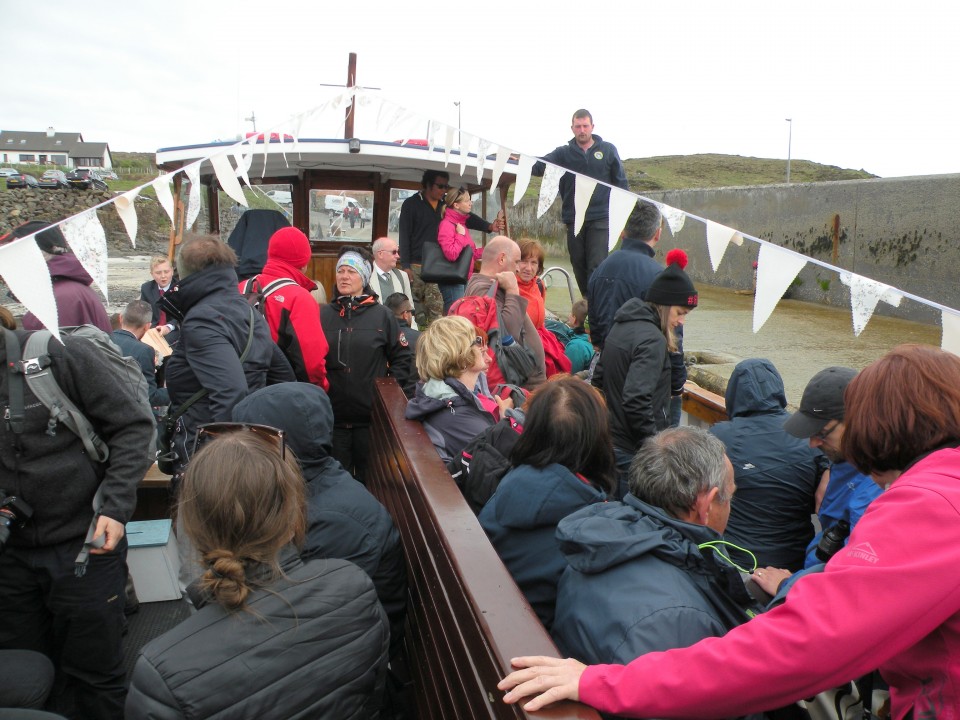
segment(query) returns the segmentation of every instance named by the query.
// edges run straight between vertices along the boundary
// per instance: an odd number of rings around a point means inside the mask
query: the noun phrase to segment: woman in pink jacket
[[[466,246],[472,248],[474,261],[479,260],[483,249],[476,246],[465,224],[472,208],[472,200],[469,190],[461,185],[458,189],[450,188],[444,196],[445,210],[444,216],[440,223],[438,233],[438,241],[446,259],[452,262],[458,258]],[[443,300],[443,312],[445,316],[453,302],[464,296],[465,288],[465,284],[438,284]],[[467,281],[473,273],[473,263],[471,263],[467,278]]]
[[[511,660],[518,669],[499,684],[508,703],[536,694],[524,707],[531,711],[561,699],[578,699],[606,713],[638,717],[683,718],[723,718],[771,709],[837,686],[877,668],[890,687],[893,720],[929,718],[952,720],[960,718],[960,537],[960,357],[929,346],[902,345],[861,371],[845,392],[846,417],[842,448],[849,461],[888,490],[874,501],[853,532],[846,547],[833,557],[823,573],[808,575],[794,585],[783,604],[720,637],[706,639],[690,647],[642,656],[627,665],[585,666],[573,659],[522,657]]]

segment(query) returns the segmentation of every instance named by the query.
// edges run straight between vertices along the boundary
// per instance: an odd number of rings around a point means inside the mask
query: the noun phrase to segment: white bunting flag
[[[435,145],[435,136],[439,127],[439,123],[431,119],[428,121],[427,132],[428,151],[432,152]]]
[[[504,169],[511,154],[509,149],[501,145],[497,149],[496,158],[492,169],[491,188],[497,188]]]
[[[584,175],[577,174],[575,177],[575,187],[574,200],[575,212],[574,235],[579,234],[584,222],[586,212],[595,189],[597,185],[597,181]]]
[[[91,209],[71,217],[60,226],[63,233],[76,258],[93,279],[109,303],[107,278],[108,274],[106,237],[104,230],[100,222],[95,209]]]
[[[609,229],[608,248],[611,252],[616,244],[625,225],[637,202],[637,196],[627,191],[615,187],[610,190],[609,201]]]
[[[683,211],[665,204],[661,204],[660,207],[662,216],[666,220],[672,236],[676,238],[677,234],[681,231],[685,223],[686,215]]]
[[[444,160],[444,166],[447,167],[449,163],[451,150],[454,138],[454,129],[450,126],[446,126],[445,131]]]
[[[729,243],[732,242],[737,245],[742,245],[743,238],[736,230],[707,219],[706,224],[707,241],[710,258],[714,272],[716,272],[720,264]]]
[[[251,183],[248,175],[253,159],[253,152],[248,143],[244,143],[233,151],[234,160],[236,164],[238,176],[242,179],[247,186],[251,188]]]
[[[531,171],[536,160],[532,157],[521,154],[518,159],[518,165],[516,177],[516,181],[514,185],[514,191],[513,206],[517,205],[523,197],[528,188],[531,175]]]
[[[549,163],[547,163],[541,183],[537,214],[538,219],[544,215],[552,205],[556,198],[559,190],[559,183],[561,179],[567,171],[563,168]]]
[[[474,135],[461,131],[460,132],[459,150],[460,168],[460,177],[464,176],[469,157],[469,151],[474,139]]]
[[[196,220],[201,210],[200,175],[200,160],[187,166],[184,170],[186,176],[190,183],[185,228],[183,229],[190,229]],[[266,156],[264,159],[264,170],[266,166]],[[267,138],[267,147],[269,147],[269,143]]]
[[[211,156],[210,160],[220,185],[224,192],[239,204],[245,207],[248,205],[246,198],[237,177],[237,173],[232,166],[226,154],[219,154]]]
[[[942,337],[941,348],[956,355],[960,355],[960,314],[943,310],[941,313]]]
[[[865,328],[871,318],[877,304],[881,300],[897,308],[903,296],[890,286],[853,273],[844,272],[840,274],[840,281],[850,288],[851,300],[852,323],[855,336],[859,336]]]
[[[174,202],[170,186],[170,175],[162,175],[152,182],[151,184],[155,191],[158,201],[165,211],[172,223],[175,223],[174,212]]]
[[[117,197],[114,203],[115,208],[122,221],[134,248],[136,247],[136,237],[138,229],[138,218],[136,210],[135,203],[139,193],[139,188],[135,188]]]
[[[0,246],[0,274],[12,294],[59,340],[59,321],[56,303],[48,268],[43,256],[35,241],[34,236],[29,236]]]
[[[757,279],[753,321],[753,332],[757,333],[771,315],[780,299],[806,264],[806,258],[772,244],[763,243],[760,248],[758,260]]]
[[[481,182],[486,161],[486,157],[489,152],[491,144],[489,141],[479,138],[478,139],[477,161],[476,165],[477,171],[477,183]]]

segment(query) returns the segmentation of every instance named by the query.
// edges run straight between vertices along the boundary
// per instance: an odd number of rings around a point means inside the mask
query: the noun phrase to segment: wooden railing
[[[406,646],[419,718],[539,718],[599,720],[597,712],[578,703],[567,703],[530,715],[517,705],[505,705],[495,684],[510,670],[509,658],[523,654],[559,655],[557,649],[492,547],[479,523],[450,476],[420,423],[404,419],[406,399],[393,379],[379,379],[376,383],[371,432],[371,454],[367,486],[389,511],[400,532],[406,556],[410,589]]]

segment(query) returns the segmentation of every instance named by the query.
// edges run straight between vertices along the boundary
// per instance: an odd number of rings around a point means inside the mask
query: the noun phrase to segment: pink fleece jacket
[[[458,258],[464,247],[473,247],[474,260],[480,259],[482,252],[482,248],[477,248],[474,243],[470,234],[465,225],[468,216],[451,208],[447,208],[438,228],[438,242],[447,260],[454,261]],[[457,229],[458,223],[464,230],[464,234],[459,233]],[[468,274],[468,279],[473,273],[473,265],[471,264]]]
[[[912,707],[914,718],[960,719],[960,449],[949,448],[932,453],[903,474],[885,493],[874,501],[854,531],[846,547],[828,563],[825,572],[800,579],[781,606],[718,638],[708,638],[689,648],[642,656],[628,665],[598,665],[587,668],[580,681],[580,699],[602,711],[640,717],[683,718],[725,718],[778,707],[858,677],[878,667],[890,687],[893,718],[901,720]]]

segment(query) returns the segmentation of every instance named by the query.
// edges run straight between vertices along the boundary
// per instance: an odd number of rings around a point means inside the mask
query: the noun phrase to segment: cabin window
[[[327,189],[314,189],[310,191],[309,210],[309,237],[311,241],[329,241],[342,244],[354,242],[369,243],[373,238],[373,193],[368,191]]]
[[[271,210],[281,213],[289,224],[293,225],[293,208],[292,199],[293,189],[290,184],[262,184],[251,187],[242,185],[247,207],[238,203],[226,193],[221,190],[218,191],[218,204],[220,212],[220,236],[222,240],[226,241],[237,224],[242,214],[248,209],[256,209]]]

